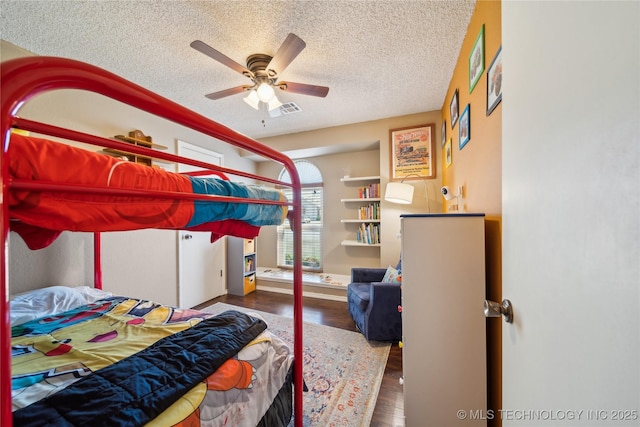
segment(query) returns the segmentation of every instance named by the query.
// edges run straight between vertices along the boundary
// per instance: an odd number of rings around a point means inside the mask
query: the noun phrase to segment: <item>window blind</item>
[[[302,183],[301,197],[302,211],[302,266],[304,270],[313,271],[322,271],[323,264],[322,253],[323,219],[323,195],[322,178],[316,166],[307,161],[295,161],[296,167]],[[285,268],[293,268],[293,235],[288,218],[284,223],[277,227],[277,257],[278,267]],[[279,177],[280,181],[290,182],[289,174],[284,168]],[[282,192],[291,200],[292,198],[292,190],[286,187]]]
[[[304,270],[322,271],[322,242],[323,220],[323,195],[322,187],[302,188],[302,265]],[[293,267],[293,234],[290,227],[288,218],[284,223],[277,228],[278,240],[278,267]],[[292,197],[292,192],[288,189],[283,191],[289,199]]]

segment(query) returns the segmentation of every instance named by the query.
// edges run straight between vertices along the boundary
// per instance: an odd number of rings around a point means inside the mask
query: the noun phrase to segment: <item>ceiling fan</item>
[[[278,81],[278,77],[306,46],[306,43],[295,34],[290,33],[273,57],[266,54],[253,54],[247,57],[247,67],[243,66],[200,40],[194,41],[189,45],[193,48],[249,78],[253,83],[249,85],[243,85],[215,92],[205,95],[209,99],[215,100],[247,91],[250,93],[243,99],[258,111],[261,102],[265,104],[270,112],[282,105],[275,93],[275,88],[294,93],[320,97],[325,97],[329,91],[328,87],[292,82]]]

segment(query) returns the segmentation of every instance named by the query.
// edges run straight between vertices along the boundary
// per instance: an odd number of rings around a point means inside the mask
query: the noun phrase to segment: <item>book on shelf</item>
[[[358,196],[363,199],[370,198],[379,198],[380,194],[379,190],[380,186],[379,183],[374,183],[367,186],[361,187],[360,186]]]
[[[358,229],[356,233],[356,239],[359,243],[368,244],[380,244],[380,229],[378,224],[366,223],[362,223]]]
[[[374,220],[380,220],[380,203],[376,202],[375,203],[371,203],[366,206],[360,206],[358,214],[358,219],[367,220],[365,219]]]

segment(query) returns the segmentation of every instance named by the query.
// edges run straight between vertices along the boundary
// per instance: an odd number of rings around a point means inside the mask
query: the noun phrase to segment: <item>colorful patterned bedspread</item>
[[[12,327],[12,371],[13,411],[18,410],[62,389],[102,368],[142,351],[150,345],[199,323],[213,315],[189,309],[178,309],[143,300],[119,297],[104,300],[57,315],[28,322]],[[204,381],[195,387],[149,424],[153,426],[201,425],[214,426],[220,425],[255,426],[266,411],[283,383],[293,360],[287,345],[266,330]]]

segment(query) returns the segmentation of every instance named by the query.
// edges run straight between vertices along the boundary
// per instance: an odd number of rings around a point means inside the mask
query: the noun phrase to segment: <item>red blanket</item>
[[[148,198],[15,190],[9,194],[11,229],[19,233],[31,249],[37,249],[47,246],[64,230],[89,232],[100,231],[120,231],[147,228],[172,229],[188,229],[196,231],[212,231],[212,242],[225,235],[252,238],[258,235],[260,228],[241,221],[230,219],[209,222],[190,228],[185,227],[194,213],[194,200],[175,200]],[[191,182],[188,177],[161,169],[128,162],[97,153],[44,139],[12,134],[8,153],[10,174],[14,178],[117,188],[193,193]]]

